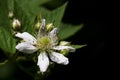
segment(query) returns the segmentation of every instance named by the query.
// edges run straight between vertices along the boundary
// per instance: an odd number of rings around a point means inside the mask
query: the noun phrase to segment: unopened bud
[[[62,46],[69,46],[70,44],[70,42],[65,41],[61,41],[60,44]]]
[[[69,50],[67,49],[63,50],[61,50],[60,53],[66,56],[67,54],[68,56]]]
[[[40,28],[41,24],[40,22],[39,22],[35,24],[35,28],[38,29]]]
[[[9,12],[8,16],[9,18],[13,18],[14,15],[12,11],[10,12]]]
[[[18,19],[14,19],[12,25],[13,29],[17,30],[20,29],[21,24],[19,20]]]
[[[49,31],[53,29],[54,27],[53,23],[50,23],[46,25],[47,32],[48,31]]]
[[[61,41],[59,45],[62,46],[69,46],[70,44],[70,42],[65,41]],[[65,50],[61,50],[60,53],[64,54],[62,55],[67,55],[69,53],[69,49],[63,49]]]

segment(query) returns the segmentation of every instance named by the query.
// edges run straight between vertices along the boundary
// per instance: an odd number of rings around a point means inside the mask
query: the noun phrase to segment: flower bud
[[[67,46],[70,45],[70,42],[65,41],[61,41],[59,45],[63,46]]]
[[[10,12],[9,12],[8,16],[9,18],[13,18],[14,15],[12,11]]]
[[[54,27],[53,23],[50,23],[46,25],[47,32],[48,31],[49,31],[53,29]]]
[[[38,29],[40,28],[41,24],[40,22],[39,22],[35,24],[35,28]]]
[[[66,56],[67,54],[68,56],[69,50],[67,49],[65,50],[61,50],[60,53]]]
[[[21,24],[19,20],[18,19],[14,19],[12,25],[13,29],[17,30],[20,29]]]
[[[69,46],[70,44],[70,42],[65,41],[61,41],[59,45],[62,46]],[[64,54],[62,55],[67,55],[69,53],[69,49],[64,49],[66,50],[61,50],[60,53]]]

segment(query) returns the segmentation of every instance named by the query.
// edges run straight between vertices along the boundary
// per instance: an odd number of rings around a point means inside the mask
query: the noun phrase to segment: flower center
[[[37,45],[38,49],[43,50],[45,50],[43,51],[47,50],[51,48],[51,41],[49,37],[47,36],[45,36],[41,38],[37,41],[38,44]]]

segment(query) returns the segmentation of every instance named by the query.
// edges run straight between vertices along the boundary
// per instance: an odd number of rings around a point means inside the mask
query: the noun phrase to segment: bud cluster
[[[8,15],[8,16],[12,21],[12,26],[13,30],[19,30],[21,27],[21,23],[18,19],[14,18],[14,14],[11,10]]]

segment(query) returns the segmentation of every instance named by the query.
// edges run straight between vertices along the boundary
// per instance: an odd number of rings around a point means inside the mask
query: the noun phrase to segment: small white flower
[[[24,42],[19,43],[16,47],[16,49],[20,51],[20,52],[27,53],[33,53],[37,51],[39,52],[38,60],[37,65],[39,66],[40,70],[42,73],[46,71],[49,65],[49,60],[48,56],[50,57],[51,61],[55,62],[59,64],[67,65],[69,62],[68,58],[66,57],[62,54],[57,51],[68,49],[66,50],[69,50],[71,52],[75,51],[75,48],[74,48],[70,46],[57,46],[58,44],[58,38],[57,36],[58,30],[57,28],[53,28],[53,31],[52,29],[49,33],[46,29],[45,19],[42,19],[42,22],[38,33],[37,38],[34,38],[33,36],[26,32],[21,33],[17,33],[15,36],[20,38],[24,40]]]

